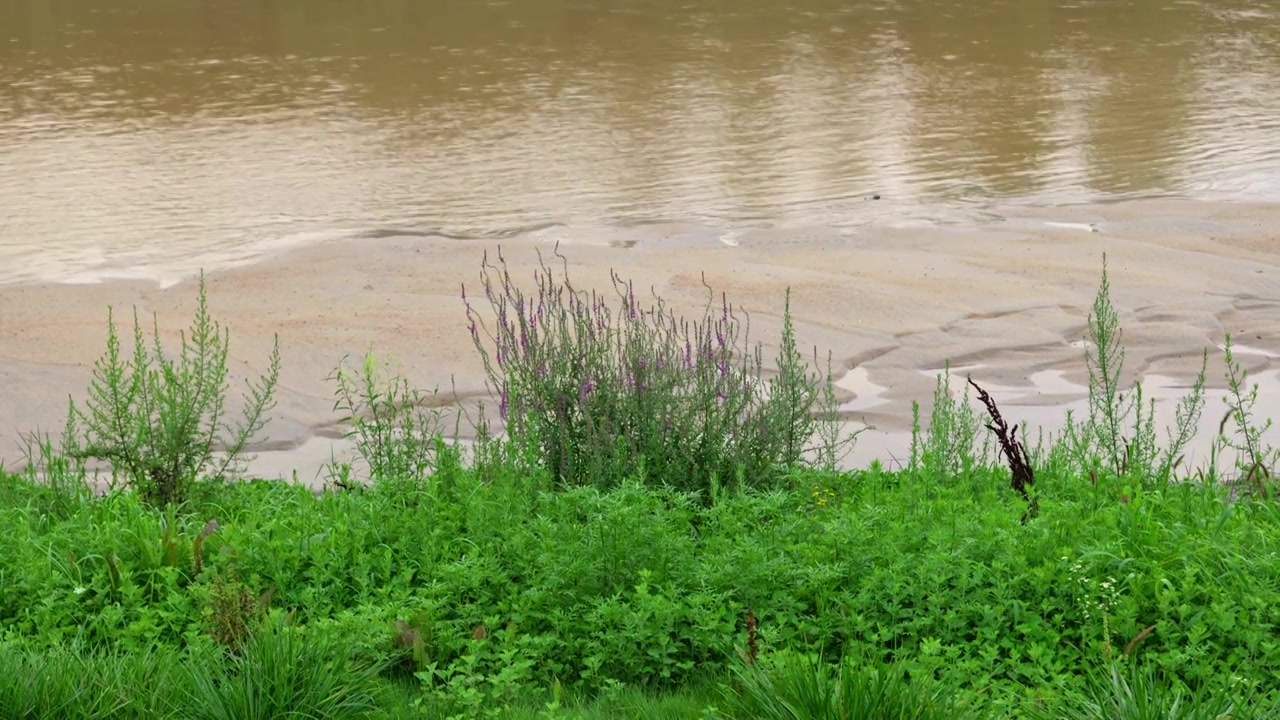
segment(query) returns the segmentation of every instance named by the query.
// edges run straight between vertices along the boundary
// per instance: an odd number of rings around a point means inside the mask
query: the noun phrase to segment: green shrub
[[[203,273],[199,283],[197,312],[188,333],[181,333],[177,359],[167,355],[155,323],[150,350],[134,308],[134,346],[131,361],[122,357],[113,312],[109,309],[107,351],[96,363],[84,410],[72,403],[63,451],[74,458],[107,460],[114,472],[150,503],[165,504],[183,502],[196,478],[220,478],[236,468],[246,447],[265,426],[279,372],[279,348],[277,339],[267,374],[249,385],[244,400],[244,422],[233,428],[225,416],[228,371],[229,333],[209,317]]]
[[[602,295],[577,291],[565,270],[561,278],[543,263],[535,274],[536,294],[528,297],[512,279],[501,254],[497,266],[485,260],[481,279],[485,298],[493,312],[491,329],[463,294],[475,346],[481,354],[510,436],[532,445],[558,484],[606,486],[642,467],[648,482],[707,493],[715,479],[724,484],[736,478],[754,487],[772,487],[780,478],[780,469],[796,464],[812,446],[817,425],[812,412],[819,397],[819,376],[809,373],[797,349],[788,305],[776,377],[764,379],[762,346],[749,344],[746,323],[722,295],[718,304],[710,301],[701,318],[690,320],[678,316],[658,297],[647,307],[637,299],[633,285],[614,275],[615,305]]]

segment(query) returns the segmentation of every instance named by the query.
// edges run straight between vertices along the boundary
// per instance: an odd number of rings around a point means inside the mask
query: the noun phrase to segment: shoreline
[[[845,419],[878,427],[862,437],[850,464],[891,459],[909,440],[911,401],[920,401],[922,421],[927,422],[936,373],[950,360],[958,389],[966,366],[1013,422],[1046,422],[1083,397],[1086,321],[1106,253],[1126,351],[1125,377],[1155,376],[1160,422],[1171,413],[1177,386],[1195,375],[1203,348],[1210,347],[1208,388],[1222,389],[1221,342],[1231,331],[1241,362],[1260,385],[1258,414],[1280,418],[1280,323],[1280,205],[1160,199],[1050,208],[1006,207],[1004,222],[976,227],[874,228],[848,233],[832,228],[757,230],[738,233],[732,246],[669,226],[647,228],[650,240],[629,246],[562,245],[576,287],[610,292],[610,268],[645,292],[651,287],[680,313],[698,312],[707,298],[700,276],[750,314],[752,340],[764,340],[766,360],[775,349],[786,288],[790,285],[798,340],[807,353],[831,351]],[[206,272],[211,315],[231,332],[232,396],[238,395],[241,377],[264,369],[274,332],[280,335],[282,367],[276,407],[252,474],[289,477],[289,467],[307,484],[311,468],[329,460],[334,437],[333,384],[325,381],[345,355],[358,360],[368,350],[399,361],[411,384],[475,398],[484,394],[483,372],[466,328],[460,285],[477,288],[481,257],[501,247],[516,277],[530,277],[539,249],[551,261],[550,239],[518,236],[491,242],[415,235],[389,235],[380,239],[336,240],[266,256],[256,263]],[[10,470],[20,467],[19,432],[60,431],[69,394],[81,401],[95,361],[105,348],[107,305],[115,305],[118,331],[130,332],[130,305],[144,318],[157,310],[162,337],[175,339],[193,315],[196,283],[190,278],[166,288],[136,279],[87,284],[0,284],[0,379],[10,398],[0,409],[0,461]],[[1210,396],[1203,423],[1216,429],[1221,403]]]

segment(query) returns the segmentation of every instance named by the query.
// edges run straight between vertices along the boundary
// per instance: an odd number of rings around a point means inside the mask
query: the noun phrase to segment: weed
[[[33,485],[45,485],[49,491],[46,495],[45,511],[58,518],[66,518],[93,494],[86,480],[87,475],[84,462],[58,451],[48,434],[31,434],[23,437],[26,465],[23,472],[28,481]],[[74,432],[75,426],[71,424],[68,431]]]
[[[1162,483],[1172,480],[1177,467],[1182,461],[1183,455],[1197,428],[1206,403],[1205,391],[1208,350],[1204,349],[1202,356],[1202,364],[1188,394],[1179,399],[1175,412],[1175,427],[1167,430],[1167,444],[1153,473],[1156,482]]]
[[[838,663],[834,670],[819,658],[789,653],[765,660],[758,666],[734,665],[734,683],[725,688],[727,717],[744,720],[824,720],[828,718],[861,718],[925,720],[963,718],[968,716],[952,699],[946,688],[925,680],[907,681],[903,668],[887,665],[862,666],[849,657]]]
[[[1194,435],[1205,401],[1205,373],[1207,366],[1207,349],[1203,357],[1201,369],[1188,394],[1179,401],[1174,428],[1168,431],[1167,444],[1161,450],[1156,433],[1154,399],[1144,400],[1144,389],[1140,381],[1135,382],[1127,398],[1122,385],[1125,353],[1118,313],[1111,298],[1106,257],[1104,253],[1101,283],[1094,300],[1088,323],[1089,337],[1085,355],[1089,375],[1088,418],[1080,429],[1068,418],[1065,437],[1080,472],[1094,474],[1103,469],[1118,476],[1127,475],[1141,479],[1147,486],[1169,482],[1187,444]]]
[[[1189,692],[1174,679],[1166,677],[1152,666],[1126,661],[1116,661],[1108,664],[1104,673],[1091,673],[1083,692],[1070,694],[1065,702],[1048,710],[1039,709],[1032,712],[1033,720],[1093,720],[1097,718],[1111,718],[1115,720],[1146,720],[1152,718],[1166,718],[1170,720],[1220,720],[1227,718],[1249,720],[1273,717],[1275,708],[1263,713],[1262,708],[1236,702],[1231,693],[1222,688]]]
[[[874,426],[865,424],[857,430],[849,431],[844,428],[840,414],[840,405],[835,394],[835,380],[832,369],[832,357],[829,351],[826,363],[826,371],[819,384],[818,397],[816,401],[817,417],[814,452],[817,467],[829,472],[835,471],[854,449],[861,433],[875,430]],[[818,367],[817,353],[815,348],[813,365]]]
[[[265,618],[268,595],[258,596],[236,578],[229,579],[218,573],[213,579],[210,590],[210,605],[208,619],[208,632],[217,643],[232,650],[239,650],[261,626]]]
[[[245,448],[265,426],[279,372],[279,344],[274,345],[267,374],[248,384],[242,424],[233,428],[225,418],[229,333],[210,318],[203,275],[199,282],[197,312],[189,331],[180,335],[180,351],[176,360],[166,355],[155,318],[150,350],[134,308],[134,348],[131,361],[123,358],[112,310],[108,311],[107,351],[96,363],[84,410],[72,403],[63,451],[72,458],[108,460],[116,473],[149,502],[160,504],[183,503],[195,478],[222,478],[242,460]],[[222,462],[215,462],[215,453],[223,454]]]
[[[407,380],[399,376],[369,351],[356,374],[343,361],[329,379],[337,383],[335,410],[343,413],[339,423],[350,426],[344,437],[354,441],[357,455],[366,463],[370,480],[418,482],[435,470],[442,423],[440,405],[435,401],[438,391],[429,395],[411,386]],[[331,465],[331,473],[338,469]]]
[[[514,281],[501,253],[495,266],[485,259],[481,276],[484,295],[493,312],[493,329],[487,326],[463,293],[475,346],[480,353],[510,436],[527,440],[559,485],[608,484],[643,464],[649,482],[707,493],[712,478],[741,477],[758,488],[777,484],[780,469],[797,464],[812,440],[816,425],[811,413],[818,386],[817,378],[808,373],[797,350],[789,310],[784,315],[784,331],[777,376],[764,382],[761,346],[748,343],[747,325],[722,294],[719,305],[709,302],[701,318],[690,321],[676,315],[658,296],[648,308],[638,302],[633,285],[613,274],[616,308],[599,294],[578,292],[567,274],[567,259],[556,251],[565,268],[560,278],[543,262],[534,274],[538,294],[529,298]]]
[[[771,418],[780,431],[780,457],[793,463],[800,460],[817,428],[817,422],[811,413],[818,399],[819,383],[808,371],[803,357],[798,350],[793,319],[791,312],[791,293],[788,287],[785,299],[781,340],[776,362],[778,373],[768,381],[768,399],[776,414]]]
[[[943,372],[937,375],[930,418],[930,426],[922,447],[921,461],[923,470],[931,484],[940,484],[968,478],[976,466],[977,437],[982,426],[974,409],[969,402],[968,387],[957,398],[951,386],[950,362]]]
[[[1131,406],[1124,405],[1121,384],[1124,359],[1124,351],[1118,314],[1110,298],[1110,286],[1106,257],[1104,253],[1101,282],[1089,318],[1090,345],[1086,346],[1086,363],[1089,374],[1089,427],[1092,437],[1115,475],[1124,474],[1125,445],[1122,437],[1124,417]]]
[[[302,717],[335,720],[368,716],[377,709],[376,681],[380,667],[351,661],[346,649],[331,638],[305,637],[297,630],[282,628],[255,634],[245,645],[243,652],[227,659],[215,654],[207,654],[189,667],[188,717],[194,720],[265,720],[282,717]]]
[[[1254,422],[1253,411],[1258,395],[1258,385],[1248,386],[1248,373],[1235,358],[1231,336],[1227,333],[1224,344],[1225,377],[1227,382],[1228,394],[1224,400],[1228,407],[1228,411],[1219,427],[1219,437],[1222,444],[1238,453],[1237,467],[1242,473],[1241,480],[1246,487],[1260,494],[1266,494],[1268,484],[1273,477],[1277,451],[1264,443],[1262,436],[1271,426],[1271,418],[1259,425]],[[1235,422],[1237,439],[1233,439],[1224,431],[1228,420]]]

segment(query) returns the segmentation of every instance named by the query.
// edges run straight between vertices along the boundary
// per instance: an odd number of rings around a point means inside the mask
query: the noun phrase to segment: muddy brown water
[[[982,368],[1017,402],[1079,402],[1081,332],[1103,251],[1110,253],[1138,368],[1172,389],[1185,384],[1188,361],[1229,331],[1248,333],[1252,367],[1264,376],[1280,347],[1280,286],[1275,279],[1280,220],[1280,5],[1276,0],[904,0],[897,2],[666,0],[436,0],[45,0],[0,0],[0,380],[10,389],[0,408],[0,434],[55,423],[101,345],[106,303],[163,311],[190,307],[190,278],[200,267],[219,274],[214,306],[242,338],[236,362],[257,363],[275,331],[285,339],[283,427],[271,448],[329,454],[332,395],[320,381],[341,355],[389,346],[408,360],[415,380],[445,385],[459,372],[467,391],[478,387],[456,301],[457,283],[475,277],[480,252],[502,242],[524,254],[559,240],[598,281],[621,266],[680,300],[698,296],[698,267],[768,319],[790,285],[806,340],[835,350],[849,409],[902,431],[914,396],[926,401],[934,373],[946,359]],[[299,455],[273,456],[282,470]]]
[[[831,0],[508,0],[362,0],[0,0],[0,281],[169,276],[247,260],[271,249],[383,229],[489,239],[531,232],[572,241],[653,241],[646,224],[692,221],[717,238],[763,225],[969,222],[1011,203],[1053,204],[1166,194],[1213,198],[1280,199],[1280,4],[1274,0],[926,0],[842,2]]]

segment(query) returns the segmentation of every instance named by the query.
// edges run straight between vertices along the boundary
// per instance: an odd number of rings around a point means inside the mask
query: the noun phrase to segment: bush
[[[527,296],[512,279],[501,253],[496,266],[485,258],[481,278],[484,295],[493,312],[491,330],[463,294],[474,342],[481,355],[510,437],[531,445],[558,485],[590,484],[605,487],[641,468],[648,483],[701,492],[736,479],[756,488],[775,486],[783,469],[797,464],[811,447],[818,426],[812,412],[819,395],[820,377],[809,372],[796,346],[788,303],[776,377],[764,380],[762,346],[749,344],[746,324],[722,294],[717,305],[712,297],[701,317],[691,320],[676,315],[659,297],[646,307],[637,298],[632,284],[612,275],[617,297],[613,306],[604,295],[577,291],[567,274],[567,259],[560,278],[543,262],[535,273],[537,296]]]
[[[75,458],[107,460],[115,473],[150,503],[167,504],[184,502],[195,478],[220,478],[237,468],[247,445],[265,426],[279,372],[278,338],[271,354],[268,372],[256,382],[248,383],[243,422],[235,428],[225,419],[229,333],[209,317],[203,274],[200,276],[197,312],[189,331],[180,335],[180,350],[176,360],[166,355],[156,324],[149,350],[135,309],[133,359],[123,359],[112,310],[108,309],[108,338],[106,352],[96,363],[87,401],[83,411],[72,402],[62,451]],[[215,453],[224,456],[215,462]]]

